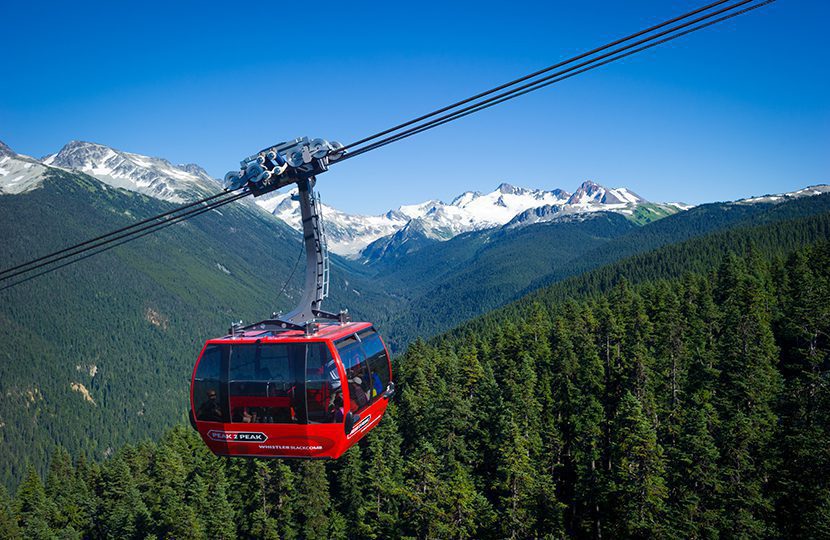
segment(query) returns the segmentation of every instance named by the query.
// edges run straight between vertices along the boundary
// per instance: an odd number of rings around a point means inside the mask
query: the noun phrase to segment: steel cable
[[[673,23],[718,6],[731,0],[718,0],[707,5],[653,26],[589,51],[539,70],[514,80],[428,113],[416,118],[353,142],[336,151],[340,152],[349,149],[429,118],[512,86],[571,63],[602,51],[609,48],[659,29]]]
[[[338,162],[387,145],[480,111],[580,74],[624,58],[713,25],[772,3],[777,0],[764,0],[759,3],[749,6],[737,11],[673,34],[672,32],[682,27],[677,27],[668,32],[668,36],[612,57],[603,56],[513,90],[493,97],[460,110],[433,120],[354,151],[344,156]],[[713,14],[717,15],[748,3],[755,0],[744,0],[740,3]],[[683,25],[694,24],[709,17],[708,16]],[[615,54],[629,48],[628,46],[611,53]],[[605,58],[602,62],[592,63],[600,58]],[[585,65],[582,69],[572,70]],[[662,37],[665,33],[654,37]]]

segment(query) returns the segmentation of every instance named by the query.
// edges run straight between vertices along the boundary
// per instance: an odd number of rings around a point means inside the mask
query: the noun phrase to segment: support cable
[[[706,22],[708,20],[755,1],[756,0],[741,0],[736,3],[666,30],[565,69],[553,73],[529,83],[491,97],[487,99],[413,127],[352,151],[339,159],[335,163],[341,162],[386,145],[479,111],[531,92],[568,78],[667,42],[769,4],[776,0],[767,0],[732,13]],[[704,23],[690,28],[689,27],[698,23]]]
[[[478,99],[528,80],[558,68],[582,59],[627,41],[631,40],[661,28],[715,7],[730,0],[718,0],[705,6],[663,22],[646,29],[616,40],[571,58],[557,63],[509,82],[423,115],[419,117],[353,142],[337,151],[347,150],[416,123],[466,104]]]
[[[353,151],[340,159],[336,163],[387,145],[480,111],[580,74],[635,54],[686,35],[775,2],[777,0],[763,0],[762,2],[749,6],[737,11],[700,24],[676,33],[672,32],[705,19],[709,16],[695,20],[653,37],[668,36],[655,41],[647,40],[630,45],[589,61],[488,99],[426,123],[409,129]],[[755,0],[744,0],[738,4],[712,14],[713,16],[746,4]],[[642,42],[649,43],[620,54],[616,54]],[[601,58],[605,58],[600,62],[593,63]]]
[[[133,231],[87,247],[81,250],[63,255],[55,259],[34,266],[28,269],[0,278],[1,281],[51,265],[61,260],[81,255],[81,256],[70,260],[9,284],[0,288],[2,291],[77,262],[158,231],[172,225],[192,218],[230,203],[247,196],[248,192],[243,192],[202,207],[197,208],[163,221],[157,222]]]

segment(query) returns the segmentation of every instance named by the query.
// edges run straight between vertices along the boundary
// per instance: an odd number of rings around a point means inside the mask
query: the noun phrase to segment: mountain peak
[[[210,176],[208,172],[197,164],[190,163],[188,164],[181,164],[177,165],[178,168],[190,173],[202,176]]]
[[[599,204],[608,205],[619,205],[626,206],[630,204],[639,204],[647,201],[638,195],[626,188],[617,188],[609,189],[591,180],[585,180],[568,200],[566,204],[580,206],[587,206]]]
[[[11,148],[2,141],[0,141],[0,156],[15,156],[16,154],[15,152],[11,150]]]
[[[478,191],[466,191],[460,195],[455,198],[450,204],[454,206],[462,207],[474,200],[482,196],[482,193]]]
[[[37,160],[30,157],[18,154],[0,140],[0,195],[7,194],[18,194],[35,189],[41,186],[44,173],[48,169]]]
[[[101,159],[107,152],[114,152],[111,148],[97,143],[93,143],[84,141],[72,140],[63,146],[58,153],[46,157],[42,160],[45,164],[50,165],[67,168],[81,168],[93,161]]]
[[[501,183],[495,190],[502,194],[521,194],[527,191],[523,188],[519,188],[512,185],[508,183]]]

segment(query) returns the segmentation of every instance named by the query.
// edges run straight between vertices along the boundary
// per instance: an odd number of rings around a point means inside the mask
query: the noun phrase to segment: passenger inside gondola
[[[223,421],[223,416],[217,396],[217,393],[215,389],[209,389],[206,394],[207,399],[201,406],[197,412],[197,416],[200,420],[218,422]]]

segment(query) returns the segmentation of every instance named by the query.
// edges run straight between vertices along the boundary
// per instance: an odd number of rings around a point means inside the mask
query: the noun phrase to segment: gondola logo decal
[[[230,432],[219,430],[210,430],[208,433],[209,438],[214,441],[231,442],[244,442],[259,443],[267,441],[268,437],[263,432]]]

